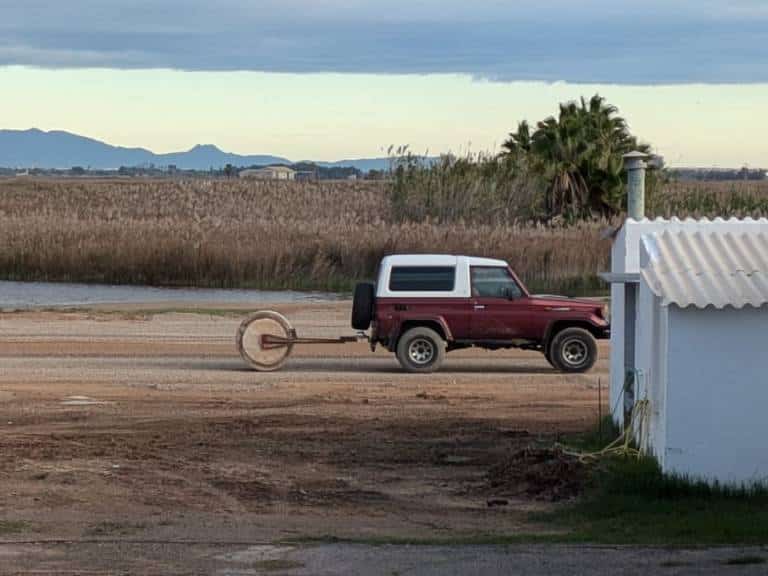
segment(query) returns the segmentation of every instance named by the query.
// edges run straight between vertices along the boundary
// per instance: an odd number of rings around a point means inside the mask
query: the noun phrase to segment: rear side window
[[[389,286],[389,291],[444,291],[449,292],[454,289],[455,279],[455,267],[419,266],[394,266],[391,271]]]

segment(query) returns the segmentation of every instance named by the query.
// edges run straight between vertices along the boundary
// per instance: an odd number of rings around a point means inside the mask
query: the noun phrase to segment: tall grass
[[[462,212],[462,188],[452,183],[453,211],[420,214],[419,218],[395,213],[390,184],[379,182],[333,182],[305,183],[205,180],[0,180],[0,279],[78,281],[134,284],[348,290],[357,279],[372,278],[381,256],[394,252],[457,252],[506,258],[534,290],[576,293],[593,290],[599,285],[595,274],[608,268],[610,240],[601,239],[601,233],[618,222],[598,221],[562,227],[533,224],[516,215],[511,199],[502,217],[492,205],[484,218],[476,207],[470,217]],[[746,200],[739,200],[742,188],[709,191],[718,203],[735,208],[759,204],[750,214],[768,214],[762,205],[768,197],[768,184],[747,182]],[[678,203],[689,192],[672,188],[669,197]]]
[[[524,161],[512,158],[487,157],[479,155],[460,158],[448,156],[430,165],[425,165],[412,156],[405,156],[396,160],[389,192],[393,218],[399,221],[423,221],[427,219],[442,223],[459,221],[492,223],[504,225],[511,222],[545,221],[549,219],[544,200],[548,183],[534,173]],[[768,214],[768,181],[727,181],[717,182],[673,181],[665,171],[650,170],[646,177],[646,205],[649,216],[734,217],[760,216]]]
[[[418,221],[430,220],[440,223],[462,221],[504,224],[523,221],[540,220],[544,210],[544,187],[539,178],[530,173],[524,164],[511,160],[501,161],[495,158],[480,155],[460,158],[445,156],[435,163],[426,166],[417,158],[410,156],[401,157],[395,163],[392,180],[388,188],[393,219],[400,221]]]
[[[768,181],[748,181],[722,181],[694,182],[688,181],[670,182],[665,185],[658,197],[653,199],[650,206],[651,212],[655,215],[666,217],[676,216],[705,217],[763,217],[768,215]]]

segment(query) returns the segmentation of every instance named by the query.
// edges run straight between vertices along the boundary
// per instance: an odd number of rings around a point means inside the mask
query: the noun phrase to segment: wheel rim
[[[586,363],[589,353],[587,346],[583,341],[577,338],[570,338],[563,342],[561,355],[564,362],[569,366],[574,367],[578,367]]]
[[[417,338],[410,343],[408,349],[408,356],[413,363],[419,365],[425,365],[430,363],[433,359],[435,355],[435,346],[431,341],[424,338]]]

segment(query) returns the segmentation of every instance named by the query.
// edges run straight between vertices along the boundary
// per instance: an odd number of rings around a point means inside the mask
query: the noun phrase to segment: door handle
[[[475,310],[483,310],[487,307],[485,305],[475,304],[474,307]]]

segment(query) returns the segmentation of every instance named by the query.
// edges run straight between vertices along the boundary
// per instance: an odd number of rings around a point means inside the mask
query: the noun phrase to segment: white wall
[[[733,308],[717,309],[680,308],[670,305],[668,312],[667,354],[660,350],[668,363],[666,382],[661,382],[662,393],[666,396],[662,412],[666,413],[661,430],[666,438],[665,445],[657,441],[656,446],[663,446],[663,453],[658,455],[663,471],[724,483],[737,484],[768,480],[768,417],[768,371],[765,366],[768,355],[768,305],[758,309],[748,307],[738,310]]]
[[[649,406],[641,435],[639,429],[635,429],[642,441],[641,448],[652,454],[662,463],[665,447],[665,414],[663,409],[666,403],[666,380],[667,370],[666,361],[668,317],[668,308],[661,306],[661,299],[652,292],[643,279],[640,286],[636,349],[636,367],[638,371],[638,384],[636,388],[636,400],[648,400]]]
[[[647,219],[637,220],[627,219],[621,229],[617,232],[612,246],[611,265],[611,273],[624,274],[638,273],[642,265],[640,247],[642,235],[669,230],[697,230],[742,231],[758,227],[764,229],[768,224],[766,219],[733,219],[725,220],[721,218],[696,220],[690,218],[683,220],[673,218],[668,220],[660,219],[651,220]],[[624,323],[627,313],[632,313],[625,310],[624,287],[620,285],[612,285],[611,294],[611,323],[612,327],[609,400],[611,409],[618,406],[613,413],[614,421],[619,425],[623,424],[622,393],[625,377],[624,358]]]

